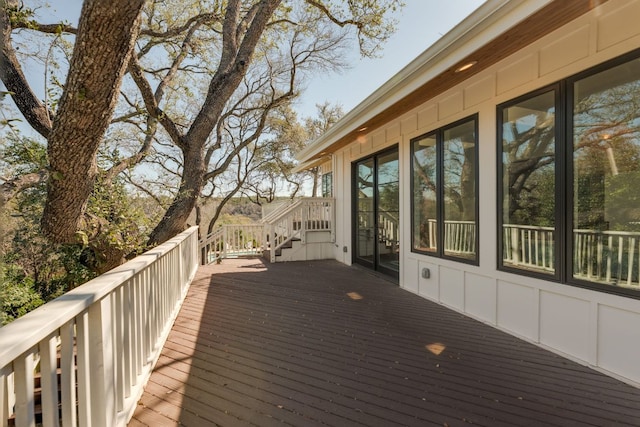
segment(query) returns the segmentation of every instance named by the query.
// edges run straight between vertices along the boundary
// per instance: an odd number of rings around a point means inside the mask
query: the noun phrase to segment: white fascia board
[[[380,113],[443,72],[455,65],[461,60],[498,36],[544,7],[554,0],[488,0],[477,9],[374,92],[347,114],[316,140],[296,154],[296,158],[301,164],[327,149],[335,142],[354,130],[363,123]]]
[[[300,163],[294,167],[291,171],[292,173],[296,173],[316,167],[321,165],[326,162],[330,160],[331,156],[327,156],[319,159],[309,160],[305,162]]]

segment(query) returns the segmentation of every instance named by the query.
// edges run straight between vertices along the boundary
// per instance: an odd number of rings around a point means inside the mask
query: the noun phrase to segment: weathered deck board
[[[330,261],[268,264],[255,260],[229,260],[200,269],[130,425],[233,426],[237,425],[356,426],[428,425],[451,426],[471,424],[490,426],[640,426],[640,390],[549,352],[407,292],[371,273]]]

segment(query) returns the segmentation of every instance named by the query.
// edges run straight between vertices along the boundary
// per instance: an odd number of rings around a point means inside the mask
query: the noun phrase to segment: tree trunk
[[[205,170],[203,150],[199,147],[196,147],[184,152],[184,164],[181,184],[178,193],[172,202],[169,208],[162,219],[154,229],[151,234],[148,241],[149,245],[155,245],[160,244],[168,240],[184,230],[189,216],[195,207],[198,198],[203,185]]]
[[[115,107],[119,89],[140,25],[140,12],[145,0],[134,0],[115,2],[111,0],[86,0],[83,6],[72,60],[64,92],[48,140],[48,151],[50,166],[47,197],[42,222],[43,232],[55,243],[73,242],[80,227],[88,198],[93,188],[97,170],[96,154]]]
[[[275,10],[283,0],[262,0],[256,5],[257,9],[249,25],[240,18],[240,2],[236,0],[228,2],[223,29],[223,46],[219,68],[211,79],[203,106],[186,134],[180,141],[184,157],[182,181],[179,192],[162,219],[152,232],[149,239],[149,245],[161,244],[184,230],[188,218],[195,206],[204,182],[204,176],[207,171],[204,159],[206,141],[220,118],[226,104],[236,90],[245,75],[257,44]]]

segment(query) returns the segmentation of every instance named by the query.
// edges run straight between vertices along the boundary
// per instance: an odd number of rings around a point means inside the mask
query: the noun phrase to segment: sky
[[[301,117],[316,116],[316,104],[321,104],[327,101],[333,104],[341,104],[345,113],[351,110],[408,64],[420,54],[481,5],[485,0],[405,0],[406,6],[396,17],[399,22],[396,33],[385,43],[379,59],[361,59],[357,53],[353,57],[354,66],[341,74],[326,75],[320,76],[308,82],[307,87],[296,108]]]
[[[324,74],[307,82],[305,91],[296,105],[296,109],[301,117],[316,116],[316,104],[321,104],[327,101],[333,105],[338,104],[342,106],[345,113],[351,110],[436,41],[482,4],[485,0],[404,0],[406,4],[405,8],[395,16],[398,21],[397,30],[384,46],[377,59],[362,59],[354,49],[351,61],[353,66],[339,74]],[[52,2],[46,21],[52,22],[56,20],[65,19],[76,25],[83,0],[65,0],[57,4]]]

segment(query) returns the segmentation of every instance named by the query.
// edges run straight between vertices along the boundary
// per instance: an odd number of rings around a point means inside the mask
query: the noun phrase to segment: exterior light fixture
[[[478,61],[471,61],[462,65],[455,69],[455,73],[459,73],[467,70],[476,65]]]

